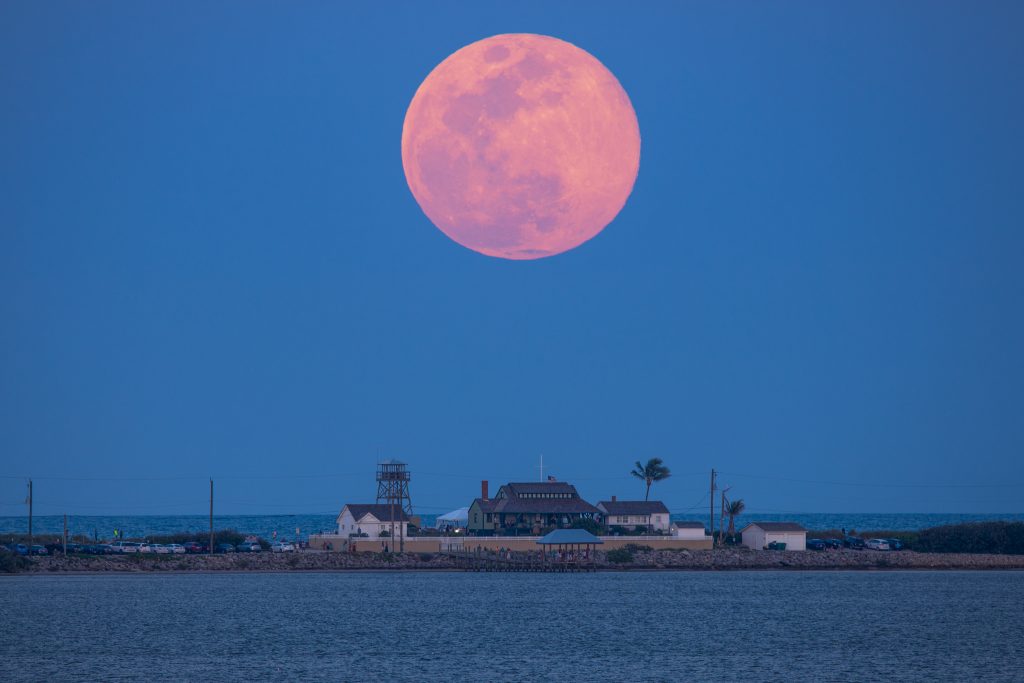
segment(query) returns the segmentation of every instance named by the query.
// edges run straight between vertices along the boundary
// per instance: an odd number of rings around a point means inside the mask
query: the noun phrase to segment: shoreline
[[[268,553],[212,555],[47,556],[28,558],[28,565],[6,575],[12,576],[126,574],[169,574],[359,572],[439,572],[476,573],[474,569],[457,566],[452,558],[441,554],[425,553],[386,554],[307,551],[292,553]],[[921,553],[910,551],[881,552],[868,550],[798,551],[764,551],[731,548],[727,549],[686,551],[657,550],[636,552],[631,563],[610,563],[605,553],[597,552],[593,566],[582,572],[652,572],[675,571],[711,572],[750,571],[1024,571],[1024,555]]]

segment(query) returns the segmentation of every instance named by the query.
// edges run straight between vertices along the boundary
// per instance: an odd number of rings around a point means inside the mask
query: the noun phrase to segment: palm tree
[[[631,471],[631,475],[646,482],[645,502],[649,499],[649,494],[652,483],[666,479],[670,476],[670,471],[668,467],[664,465],[662,459],[658,458],[650,458],[645,466],[639,461],[636,462],[636,468]]]
[[[743,513],[745,509],[745,505],[743,499],[739,499],[729,502],[726,508],[726,511],[729,517],[729,521],[728,532],[729,536],[735,535],[735,517]]]

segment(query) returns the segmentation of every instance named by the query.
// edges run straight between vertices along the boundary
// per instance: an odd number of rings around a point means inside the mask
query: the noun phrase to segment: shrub
[[[572,523],[571,528],[576,529],[583,529],[596,536],[603,534],[603,529],[602,525],[592,519],[585,519],[581,518],[576,520]]]
[[[31,562],[26,558],[0,547],[0,573],[15,573],[25,570]]]
[[[1024,522],[978,522],[964,524],[941,526],[923,530],[917,534],[917,538],[912,542],[911,549],[923,552],[974,553],[1024,554]]]
[[[647,552],[653,551],[652,547],[646,545],[642,545],[631,543],[624,546],[624,549],[630,553]]]
[[[633,553],[629,551],[628,547],[618,549],[614,549],[607,552],[607,558],[609,562],[620,564],[625,564],[632,563],[634,559]]]

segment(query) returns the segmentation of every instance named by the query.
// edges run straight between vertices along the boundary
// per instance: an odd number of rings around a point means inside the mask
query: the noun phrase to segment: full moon
[[[536,259],[565,252],[592,238],[615,218],[631,193],[639,168],[640,138],[637,118],[627,94],[613,74],[588,52],[562,40],[534,34],[506,34],[490,37],[461,48],[439,64],[421,84],[410,103],[402,128],[402,162],[409,187],[426,216],[451,239],[476,252],[507,259]]]

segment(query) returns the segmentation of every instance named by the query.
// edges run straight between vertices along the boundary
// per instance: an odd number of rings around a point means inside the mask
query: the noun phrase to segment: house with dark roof
[[[396,537],[408,537],[408,526],[409,518],[399,505],[379,504],[346,504],[337,517],[338,531],[339,535],[348,537],[365,535],[371,538],[384,537],[389,537],[393,529]]]
[[[742,544],[748,547],[759,550],[766,549],[770,543],[784,543],[786,551],[806,551],[806,529],[797,523],[789,522],[752,522],[741,530]]]
[[[668,532],[670,528],[670,517],[668,508],[660,501],[620,501],[613,495],[610,501],[600,501],[596,507],[601,511],[603,523],[608,527],[621,527],[631,530],[646,529],[650,531]]]
[[[474,499],[469,509],[468,532],[477,535],[538,535],[557,528],[569,528],[580,520],[595,520],[601,514],[597,508],[581,498],[574,486],[550,477],[548,481],[536,482],[508,483],[500,487],[493,499],[488,496],[488,481],[481,482],[481,497]]]

